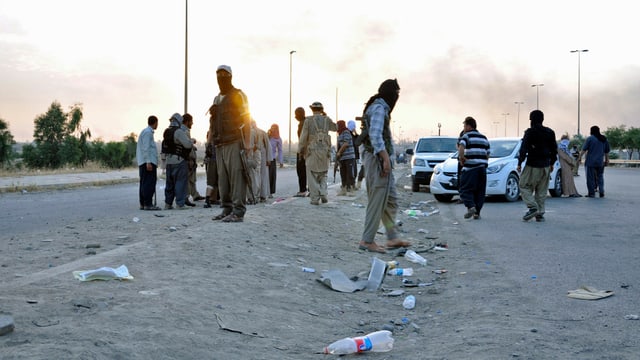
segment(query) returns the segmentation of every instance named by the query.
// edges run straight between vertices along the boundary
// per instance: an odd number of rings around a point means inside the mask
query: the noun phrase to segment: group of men
[[[530,114],[530,127],[525,131],[519,152],[517,170],[520,175],[519,184],[522,198],[527,207],[527,211],[522,218],[523,222],[534,219],[538,222],[544,222],[545,206],[550,178],[558,154],[555,134],[553,130],[543,125],[544,115],[541,110],[533,110]],[[486,189],[486,170],[490,153],[490,144],[486,136],[477,131],[477,121],[471,117],[467,117],[463,123],[464,129],[458,142],[459,160],[461,166],[459,196],[467,209],[464,218],[480,219],[480,212],[483,207]],[[604,197],[604,184],[603,175],[604,167],[608,165],[609,145],[605,137],[601,135],[597,126],[592,126],[591,134],[586,140],[582,148],[579,159],[586,153],[587,157],[585,168],[587,176],[588,197],[594,197],[595,191],[599,191],[600,197]],[[522,164],[527,160],[523,170]]]

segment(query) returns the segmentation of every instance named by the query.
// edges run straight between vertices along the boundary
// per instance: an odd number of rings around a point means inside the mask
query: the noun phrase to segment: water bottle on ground
[[[409,261],[420,264],[424,266],[427,264],[427,260],[413,250],[407,250],[404,256]]]
[[[332,354],[339,355],[364,352],[387,352],[392,350],[394,341],[391,331],[386,330],[380,330],[360,337],[346,338],[337,341],[325,347],[324,352],[326,354]]]
[[[406,297],[403,302],[403,307],[408,310],[410,310],[414,308],[415,306],[415,297],[414,295],[410,295]]]
[[[392,269],[387,272],[388,275],[403,276],[412,276],[413,274],[413,269],[411,268],[394,268],[396,269]]]

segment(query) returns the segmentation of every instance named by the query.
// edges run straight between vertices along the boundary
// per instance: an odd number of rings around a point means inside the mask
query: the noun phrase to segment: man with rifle
[[[232,71],[229,65],[220,65],[216,72],[220,92],[214,99],[213,104],[209,110],[212,139],[216,149],[216,163],[218,171],[218,183],[222,212],[212,219],[227,222],[242,222],[246,211],[246,194],[250,179],[246,162],[245,153],[251,151],[250,144],[250,124],[251,120],[248,101],[246,96],[243,92],[232,85]]]

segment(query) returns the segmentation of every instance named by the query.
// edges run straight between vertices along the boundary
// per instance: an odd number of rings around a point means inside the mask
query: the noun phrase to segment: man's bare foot
[[[359,249],[362,250],[366,250],[370,252],[385,253],[386,253],[386,251],[383,247],[378,245],[374,242],[370,243],[367,243],[363,241],[360,241],[359,245]]]
[[[405,241],[398,239],[394,239],[392,240],[388,240],[386,244],[386,247],[390,249],[403,247],[407,247],[411,246],[411,243],[407,241]]]

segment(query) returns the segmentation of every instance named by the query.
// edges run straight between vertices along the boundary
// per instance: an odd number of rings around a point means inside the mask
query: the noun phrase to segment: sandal
[[[229,214],[231,215],[227,215],[224,219],[223,217],[222,222],[229,223],[243,222],[243,217],[240,217],[234,214]]]
[[[216,221],[217,220],[221,220],[228,216],[230,214],[226,214],[222,213],[218,215],[217,215],[212,218],[212,220]]]
[[[411,246],[411,243],[410,242],[397,239],[393,240],[387,241],[386,246],[388,249],[400,248],[403,247],[407,247]]]
[[[382,253],[382,254],[386,253],[386,250],[381,246],[380,246],[374,242],[370,243],[366,243],[361,241],[359,244],[359,249],[361,250],[365,250],[371,252]]]

